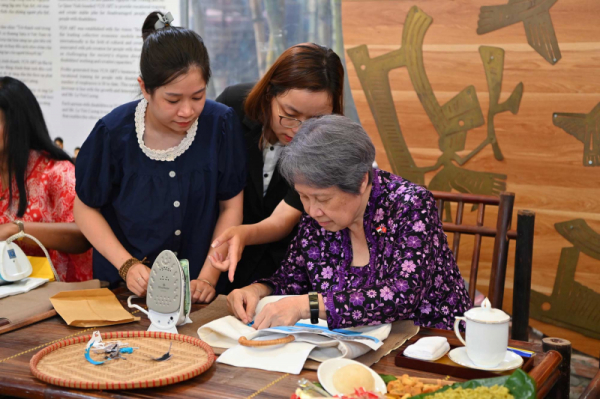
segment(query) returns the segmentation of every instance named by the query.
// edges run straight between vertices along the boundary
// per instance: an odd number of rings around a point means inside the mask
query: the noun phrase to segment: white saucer
[[[332,395],[337,395],[341,394],[335,389],[333,382],[333,376],[338,369],[351,364],[358,364],[371,372],[375,382],[375,391],[383,394],[387,393],[387,386],[381,377],[373,370],[363,364],[356,361],[344,358],[335,358],[327,360],[319,365],[317,372],[319,381],[325,390]]]
[[[459,347],[452,350],[448,353],[448,357],[454,362],[460,365],[471,368],[476,369],[490,371],[506,371],[515,369],[521,366],[523,362],[522,358],[516,354],[507,350],[503,360],[497,367],[486,367],[475,365],[468,356],[466,347]]]

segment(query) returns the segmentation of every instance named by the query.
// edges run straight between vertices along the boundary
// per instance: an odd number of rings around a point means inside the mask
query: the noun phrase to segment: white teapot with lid
[[[498,366],[503,360],[506,354],[508,343],[508,337],[510,316],[501,310],[492,308],[490,301],[486,297],[480,308],[473,308],[464,313],[464,317],[456,317],[454,324],[455,333],[458,338],[466,347],[467,355],[474,364],[481,367],[492,368]],[[459,325],[460,321],[466,321],[466,339],[463,339],[459,330]]]

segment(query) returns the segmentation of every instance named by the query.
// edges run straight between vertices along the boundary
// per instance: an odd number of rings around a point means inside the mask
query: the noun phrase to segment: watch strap
[[[319,302],[318,293],[316,292],[309,292],[308,297],[309,298],[310,318],[312,324],[318,324],[319,320]]]

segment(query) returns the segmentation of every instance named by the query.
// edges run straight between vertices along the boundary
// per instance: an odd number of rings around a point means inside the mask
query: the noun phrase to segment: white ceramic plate
[[[335,388],[333,382],[333,377],[336,371],[341,368],[351,364],[356,364],[368,370],[373,376],[375,383],[375,391],[383,394],[387,393],[387,388],[385,383],[381,377],[373,370],[359,362],[353,360],[342,358],[335,359],[331,359],[324,362],[319,366],[317,372],[319,381],[324,388],[332,395],[336,395],[341,394]]]
[[[468,356],[467,353],[466,347],[459,347],[452,350],[448,353],[449,358],[454,362],[460,365],[471,368],[489,371],[506,371],[515,369],[521,366],[523,362],[522,358],[516,354],[507,350],[507,351],[503,360],[497,367],[484,367],[475,365]]]

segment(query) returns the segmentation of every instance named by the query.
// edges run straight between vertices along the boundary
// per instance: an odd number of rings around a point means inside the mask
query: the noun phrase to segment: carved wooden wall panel
[[[600,11],[600,0],[560,0],[548,5],[553,31],[561,48],[546,45],[548,53],[561,62],[552,64],[527,42],[523,23],[515,23],[485,34],[477,34],[479,18],[483,7],[499,6],[503,0],[431,0],[427,1],[343,0],[342,16],[349,80],[361,122],[374,141],[377,151],[377,162],[384,169],[400,168],[414,179],[421,178],[425,185],[437,184],[455,189],[468,177],[455,178],[452,170],[499,176],[493,180],[498,191],[504,187],[516,193],[515,208],[536,211],[536,230],[532,284],[535,291],[548,297],[552,295],[563,249],[575,246],[554,226],[577,219],[583,220],[592,231],[600,232],[600,168],[588,164],[598,153],[598,131],[593,126],[600,97],[600,25],[596,22]],[[600,261],[580,250],[573,281],[595,292],[600,292]],[[583,335],[533,320],[532,324],[547,334],[563,336],[576,343],[576,348],[596,355],[600,350],[600,341],[588,340]],[[463,110],[473,110],[467,127],[449,123],[456,114],[445,112],[456,96],[464,101]],[[422,45],[415,45],[420,36],[404,37],[411,9],[415,4],[423,15],[422,24],[415,32],[423,32]],[[478,276],[480,290],[488,283],[492,241],[483,239],[482,269]],[[350,57],[353,48],[362,53],[364,60],[388,72],[361,75]],[[410,41],[413,50],[420,48],[411,65],[421,67],[424,73],[410,72],[404,52]],[[470,258],[468,239],[458,261],[464,276],[468,276]],[[386,140],[396,140],[404,155],[394,159],[388,157]],[[514,245],[510,247],[507,289],[511,289]],[[371,94],[364,92],[360,79],[371,82]],[[452,159],[455,155],[462,160],[475,152],[463,165]],[[375,116],[376,112],[385,116],[383,125]],[[490,226],[495,216],[490,214],[485,223]],[[465,212],[465,222],[476,214]],[[385,138],[384,129],[396,132]],[[566,123],[572,117],[581,122]],[[484,148],[474,151],[487,140]],[[385,100],[380,100],[380,93],[385,93]],[[474,97],[465,92],[471,88]]]

